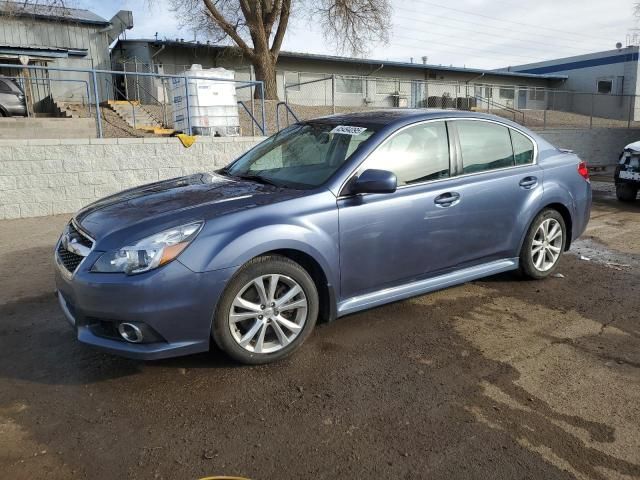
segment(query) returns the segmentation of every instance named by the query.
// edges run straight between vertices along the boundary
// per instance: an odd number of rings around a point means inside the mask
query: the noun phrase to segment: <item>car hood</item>
[[[304,191],[276,187],[215,174],[202,173],[158,182],[123,191],[117,194],[106,197],[83,208],[75,215],[75,221],[92,237],[99,239],[113,232],[138,224],[151,222],[162,228],[167,223],[174,223],[181,220],[190,221],[197,219],[207,220],[231,212],[273,203],[304,195]]]

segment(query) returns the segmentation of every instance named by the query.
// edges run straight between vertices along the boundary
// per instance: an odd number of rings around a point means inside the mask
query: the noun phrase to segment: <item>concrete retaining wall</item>
[[[175,138],[32,140],[0,140],[0,219],[30,217],[73,212],[93,201],[121,190],[142,184],[192,173],[220,168],[260,141],[262,137],[243,137],[231,139],[200,137],[192,147],[186,148]],[[556,146],[574,150],[592,166],[614,165],[623,146],[640,139],[640,130],[602,129],[562,130],[558,129],[537,132]]]
[[[183,147],[178,138],[41,140],[0,140],[0,219],[31,217],[73,212],[85,205],[102,197],[130,187],[187,174],[213,170],[222,167],[260,141],[261,137],[241,137],[233,139],[202,137],[190,148]]]
[[[618,161],[620,153],[627,144],[640,140],[640,129],[593,128],[595,129],[557,129],[537,130],[538,134],[557,147],[574,150],[589,166],[606,166],[613,165]]]

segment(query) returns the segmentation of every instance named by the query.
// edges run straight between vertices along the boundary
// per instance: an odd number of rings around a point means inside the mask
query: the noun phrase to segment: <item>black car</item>
[[[614,174],[616,189],[616,195],[619,200],[628,202],[635,201],[640,187],[640,141],[627,145],[622,153]]]

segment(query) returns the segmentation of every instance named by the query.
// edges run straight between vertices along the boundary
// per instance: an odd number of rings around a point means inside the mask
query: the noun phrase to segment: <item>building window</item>
[[[376,94],[385,94],[389,95],[399,93],[399,86],[397,81],[393,80],[387,80],[377,79],[375,84],[376,86]]]
[[[605,80],[601,80],[597,82],[597,89],[598,93],[605,94],[611,94],[612,90],[612,82],[611,80],[603,81]]]
[[[530,88],[529,91],[529,99],[533,101],[544,101],[545,99],[545,90],[541,88]]]
[[[292,91],[300,91],[300,72],[292,72],[286,71],[284,74],[286,89]]]
[[[491,86],[490,85],[476,84],[474,87],[474,95],[477,97],[492,98],[493,90]]]
[[[513,100],[515,97],[515,92],[514,88],[500,88],[499,91],[499,97],[502,99]]]
[[[336,90],[338,93],[355,94],[363,94],[363,82],[361,78],[350,78],[340,77],[336,79]]]

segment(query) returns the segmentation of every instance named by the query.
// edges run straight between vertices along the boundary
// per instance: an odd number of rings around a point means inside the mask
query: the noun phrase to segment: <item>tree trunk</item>
[[[275,61],[271,55],[268,53],[263,54],[256,60],[254,64],[256,80],[264,82],[264,94],[266,100],[278,100]],[[260,92],[257,87],[255,93],[255,98],[260,98]]]

